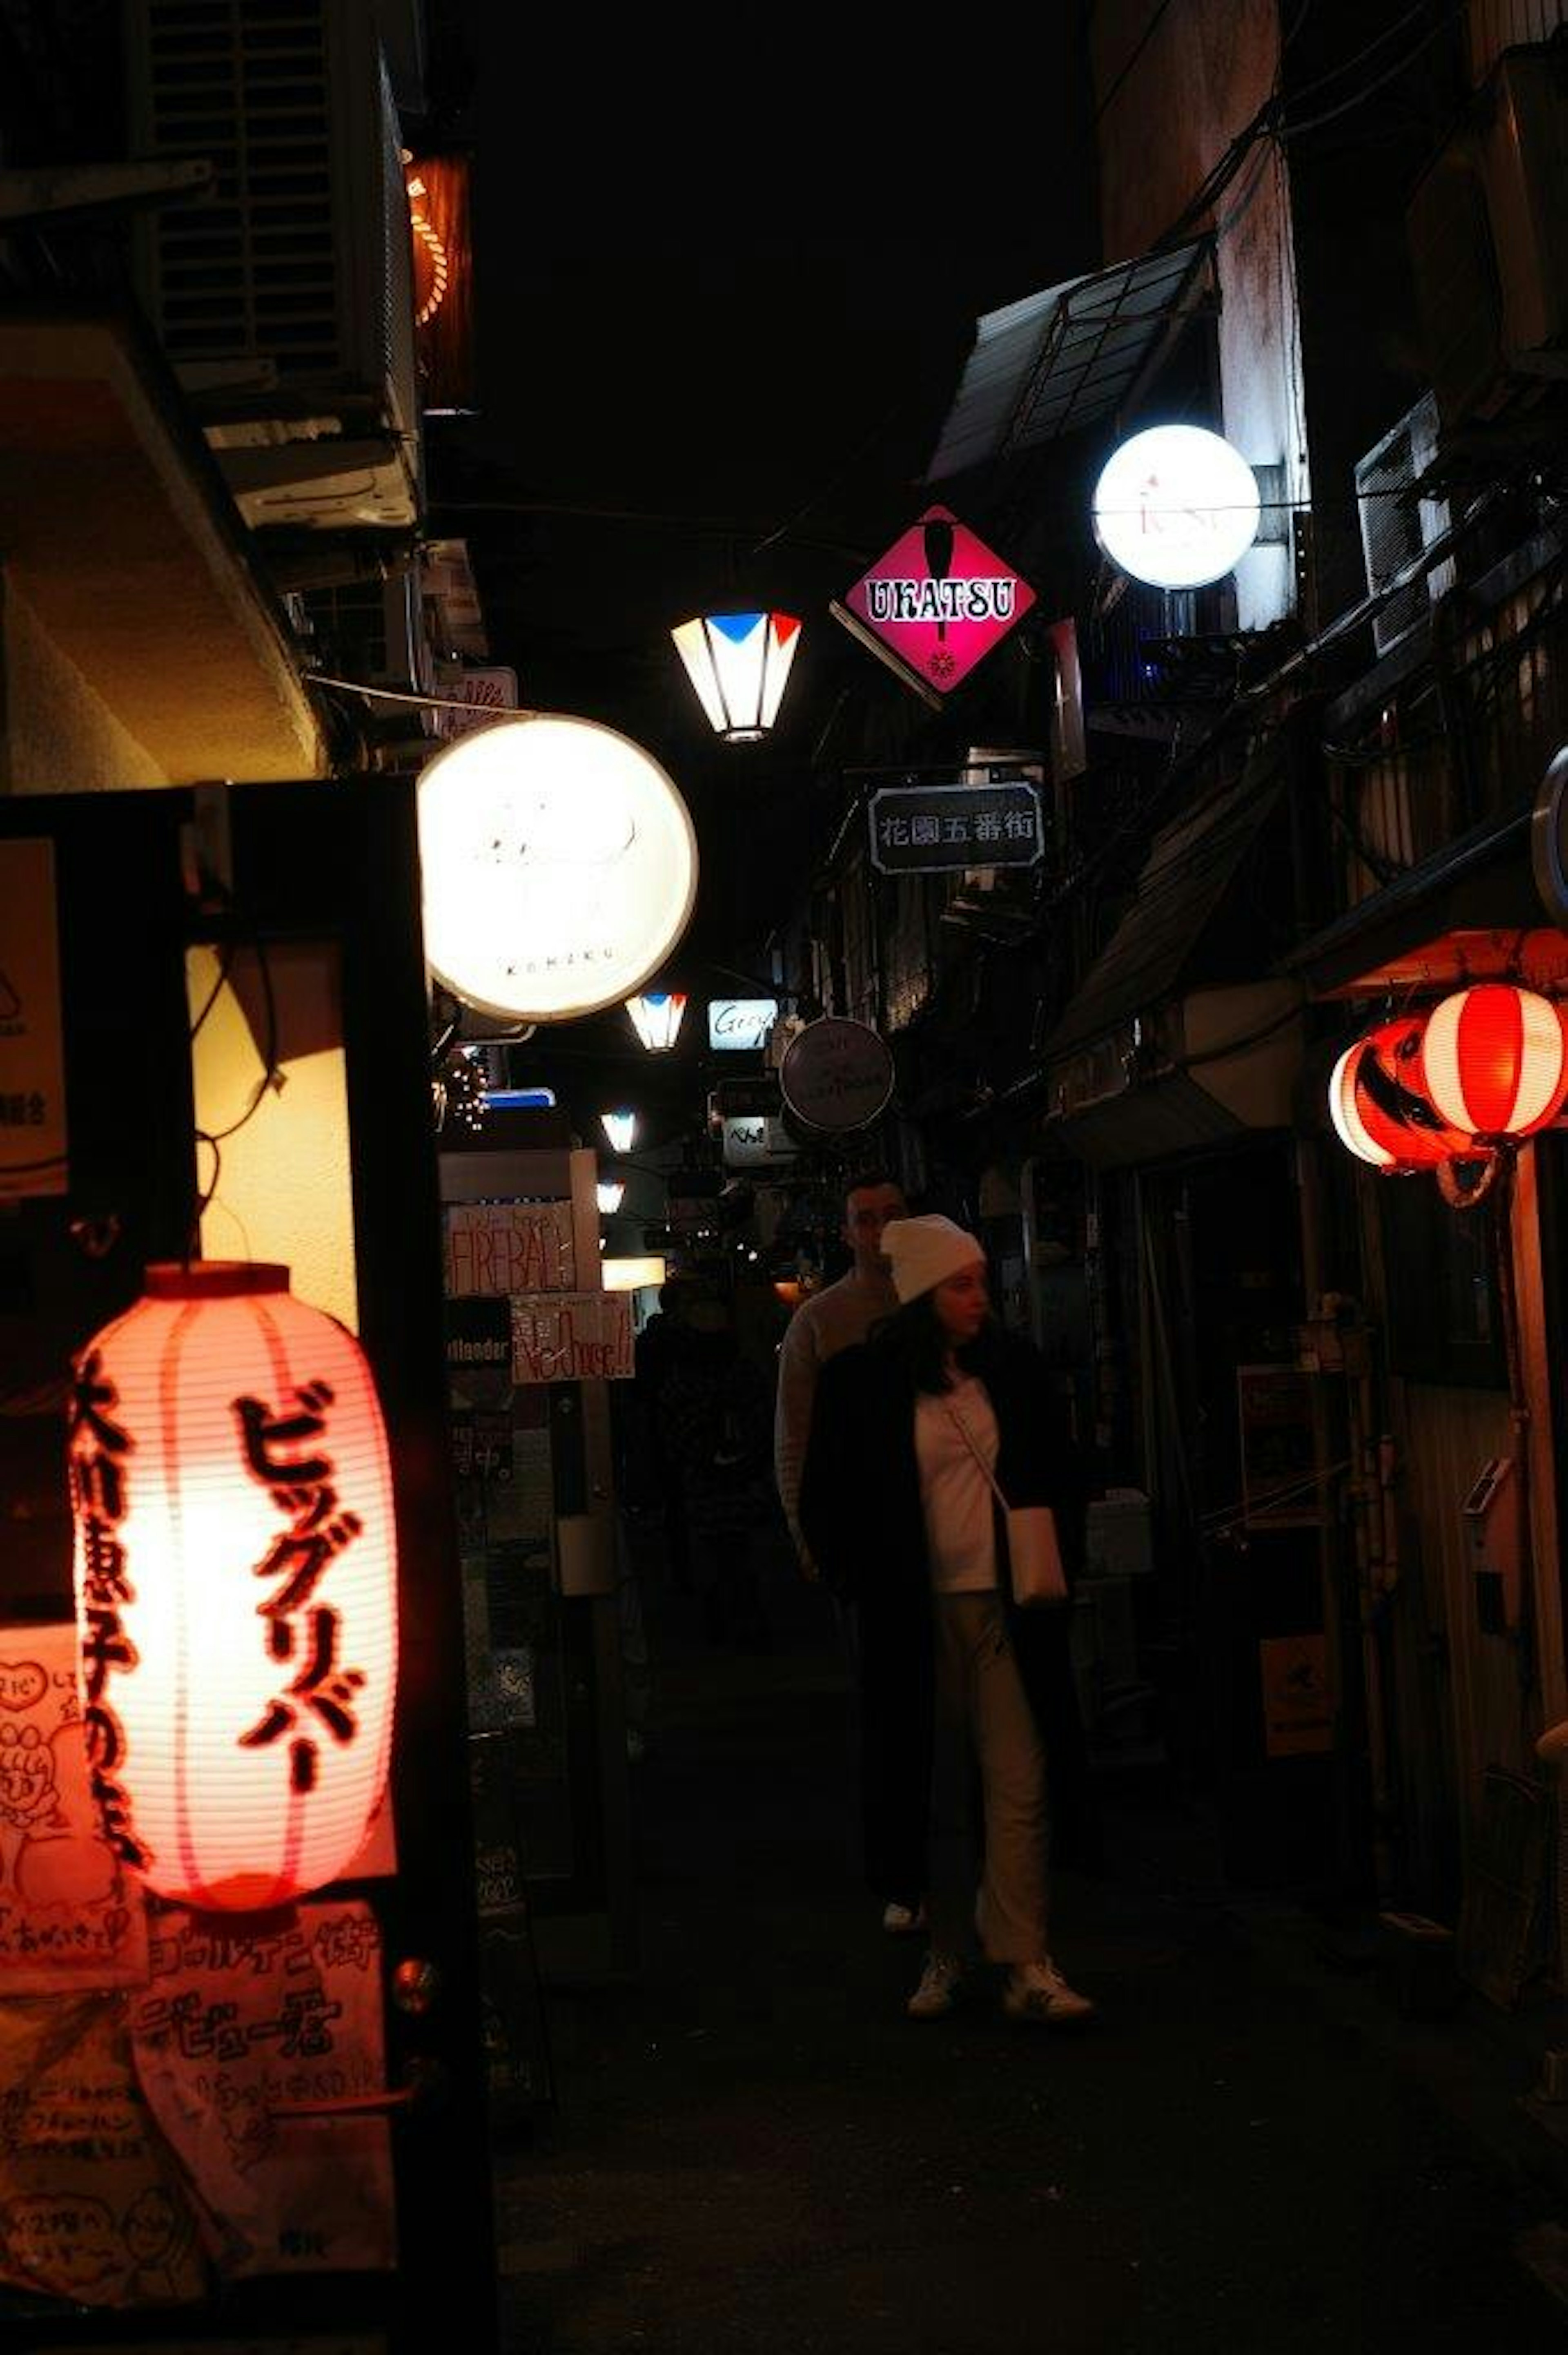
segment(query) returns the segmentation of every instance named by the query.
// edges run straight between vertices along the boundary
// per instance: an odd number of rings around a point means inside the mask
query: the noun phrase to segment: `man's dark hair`
[[[880,1188],[892,1188],[902,1193],[904,1189],[901,1181],[885,1167],[875,1167],[845,1176],[842,1188],[842,1199],[847,1209],[848,1199],[853,1192]]]

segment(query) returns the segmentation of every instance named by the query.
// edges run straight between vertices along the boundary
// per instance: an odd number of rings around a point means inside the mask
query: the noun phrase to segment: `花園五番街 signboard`
[[[514,1297],[512,1302],[513,1380],[514,1386],[591,1380],[631,1380],[634,1371],[630,1297],[625,1293],[538,1294]]]
[[[878,870],[891,875],[996,867],[1029,867],[1039,862],[1044,849],[1040,795],[1034,784],[1022,780],[1012,782],[889,788],[875,791],[869,803],[872,862]]]
[[[1018,573],[947,509],[935,506],[925,512],[832,609],[835,617],[937,709],[1035,602],[1033,591]]]

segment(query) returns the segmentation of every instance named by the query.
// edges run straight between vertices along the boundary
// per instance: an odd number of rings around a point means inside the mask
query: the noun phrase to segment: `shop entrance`
[[[376,1378],[391,1444],[401,1650],[389,1797],[373,1840],[344,1879],[274,1915],[225,1918],[170,1912],[127,1879],[108,1905],[90,1805],[66,1856],[74,1676],[62,1672],[49,1745],[62,1803],[9,1881],[0,1949],[0,2066],[8,2122],[0,2231],[0,2317],[18,2350],[133,2338],[140,2348],[287,2344],[306,2334],[392,2355],[444,2343],[461,2285],[466,2345],[493,2346],[490,2156],[482,2066],[461,1591],[447,1449],[440,1231],[412,785],[382,776],[357,782],[0,801],[0,858],[23,842],[52,890],[67,1138],[64,1167],[36,1193],[16,1179],[0,1211],[0,1481],[8,1541],[0,1554],[0,1656],[41,1668],[75,1654],[64,1423],[72,1352],[136,1298],[147,1263],[198,1255],[295,1262],[295,1289],[352,1274],[351,1312]],[[260,1071],[253,1108],[218,1135],[204,1057],[224,1021]],[[329,1144],[318,1148],[297,1124],[311,1106]],[[120,1940],[106,1960],[95,1934],[111,1916]],[[335,1269],[308,1274],[326,1232]],[[80,2131],[44,2131],[46,2115],[80,2118]],[[8,1687],[21,1710],[37,1678]]]

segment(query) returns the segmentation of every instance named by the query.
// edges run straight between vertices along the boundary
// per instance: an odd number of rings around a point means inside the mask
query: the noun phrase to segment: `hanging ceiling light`
[[[779,613],[753,612],[698,616],[675,626],[671,634],[711,725],[725,741],[757,741],[766,736],[774,723],[799,641],[800,625],[798,618]]]
[[[625,1009],[644,1049],[652,1052],[665,1051],[674,1048],[687,1003],[685,993],[648,993],[625,1000]]]
[[[629,1153],[634,1145],[637,1128],[637,1115],[632,1109],[603,1111],[599,1115],[600,1124],[612,1151],[618,1154]]]
[[[596,1196],[598,1210],[601,1216],[615,1215],[620,1209],[626,1189],[624,1180],[601,1180],[596,1182]]]

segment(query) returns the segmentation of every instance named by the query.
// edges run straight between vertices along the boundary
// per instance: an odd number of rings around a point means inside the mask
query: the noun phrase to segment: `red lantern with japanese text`
[[[81,1695],[93,1783],[108,1837],[157,1894],[203,1910],[264,1911],[340,1878],[358,1854],[387,1780],[397,1667],[396,1557],[391,1483],[384,1421],[363,1350],[341,1323],[291,1295],[287,1269],[239,1262],[150,1266],[142,1299],[88,1344],[75,1364],[69,1438]]]
[[[1351,1045],[1337,1060],[1329,1089],[1330,1112],[1340,1138],[1351,1152],[1389,1176],[1434,1169],[1452,1159],[1476,1157],[1480,1150],[1471,1135],[1447,1124],[1434,1105],[1426,1088],[1424,1057],[1425,1015],[1414,1014],[1383,1023]]]
[[[1423,1055],[1426,1089],[1439,1117],[1489,1141],[1520,1140],[1550,1124],[1568,1096],[1568,1041],[1558,1006],[1538,993],[1503,982],[1488,982],[1454,993],[1441,1000],[1428,1014]]]

